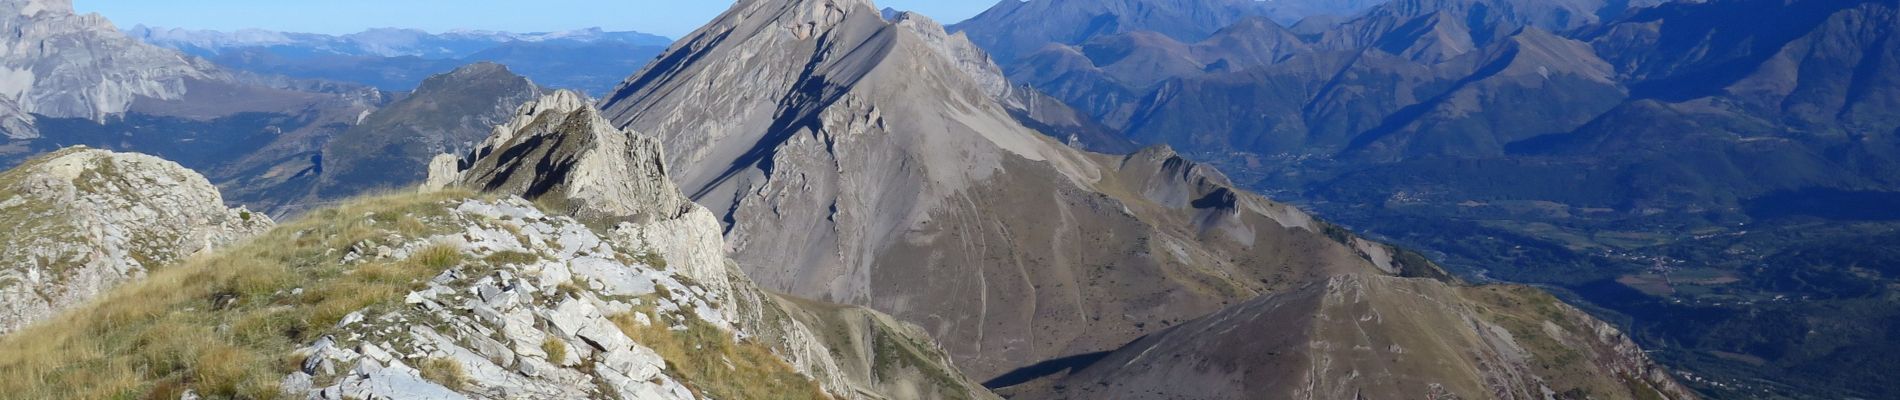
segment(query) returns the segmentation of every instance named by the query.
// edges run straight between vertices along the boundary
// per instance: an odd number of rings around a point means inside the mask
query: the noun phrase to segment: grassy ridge
[[[389,245],[460,231],[465,225],[454,220],[446,203],[474,197],[464,192],[426,194],[399,194],[355,200],[339,208],[318,211],[241,246],[157,270],[145,279],[129,283],[86,306],[0,340],[0,392],[8,398],[177,398],[188,390],[207,398],[272,399],[287,397],[278,385],[283,377],[299,369],[303,361],[292,352],[326,335],[347,315],[367,308],[376,314],[401,306],[403,295],[426,286],[426,281],[448,269],[475,263],[494,266],[535,262],[542,256],[504,251],[475,261],[452,246],[426,246],[402,260],[345,264],[341,258],[352,249]],[[726,399],[826,399],[830,396],[764,346],[740,339],[691,315],[672,315],[645,310],[652,324],[640,325],[630,313],[613,319],[634,340],[659,352],[668,362],[668,371],[702,396]],[[450,388],[467,389],[472,383],[457,363],[432,358],[417,364],[424,377]],[[545,352],[564,358],[569,351],[559,340],[540,344]]]
[[[371,198],[314,214],[249,243],[213,256],[191,259],[124,286],[89,305],[0,340],[0,392],[19,398],[176,398],[187,389],[212,398],[270,399],[283,397],[276,385],[302,361],[287,357],[291,350],[309,342],[349,313],[370,306],[389,303],[418,286],[418,282],[462,261],[460,253],[452,248],[429,248],[404,261],[344,267],[340,257],[351,245],[396,234],[413,237],[435,233],[422,221],[446,214],[442,201],[468,196],[464,193],[397,195]]]

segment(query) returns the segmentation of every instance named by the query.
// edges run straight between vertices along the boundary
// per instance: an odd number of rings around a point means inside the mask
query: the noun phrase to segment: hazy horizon
[[[199,30],[233,31],[245,29],[328,34],[345,34],[380,28],[418,29],[436,33],[460,30],[482,30],[520,32],[550,32],[600,27],[612,31],[636,31],[677,38],[693,31],[731,6],[729,2],[692,2],[649,0],[547,0],[535,2],[532,11],[519,2],[492,0],[412,0],[397,2],[370,0],[301,1],[207,0],[177,0],[158,2],[143,0],[75,0],[75,8],[82,13],[100,13],[123,29],[138,25]],[[887,0],[875,2],[880,6],[915,11],[948,24],[968,19],[993,5],[994,1]]]

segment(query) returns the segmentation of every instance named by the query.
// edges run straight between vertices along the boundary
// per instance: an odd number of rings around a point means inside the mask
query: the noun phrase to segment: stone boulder
[[[10,332],[84,302],[124,282],[136,279],[151,269],[162,267],[198,253],[238,242],[269,230],[274,224],[267,216],[240,208],[226,208],[220,192],[202,176],[175,163],[147,155],[78,148],[70,148],[41,157],[0,175],[0,333]]]

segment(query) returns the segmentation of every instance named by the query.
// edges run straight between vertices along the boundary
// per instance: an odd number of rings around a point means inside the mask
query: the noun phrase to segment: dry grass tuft
[[[459,362],[444,358],[432,358],[423,363],[418,370],[422,376],[429,381],[441,384],[451,389],[460,390],[465,387],[469,379]]]
[[[494,266],[513,265],[527,265],[539,261],[542,257],[532,254],[514,251],[501,251],[489,255],[482,260]]]
[[[634,311],[647,314],[653,324],[642,326],[634,314],[620,314],[610,318],[616,326],[635,341],[654,350],[668,361],[668,371],[702,397],[725,399],[773,399],[784,400],[829,399],[828,395],[812,381],[779,358],[768,347],[748,342],[740,342],[731,335],[699,319],[690,317],[683,321],[668,321],[658,318],[650,311]],[[675,323],[683,324],[687,329],[676,331],[668,328]]]
[[[547,337],[544,341],[541,347],[542,351],[547,354],[547,360],[558,365],[564,363],[567,358],[567,345],[563,342],[552,337]]]
[[[343,207],[319,211],[239,247],[156,270],[145,279],[125,285],[84,307],[0,339],[0,398],[176,398],[187,389],[207,398],[273,399],[282,397],[277,382],[297,367],[290,351],[315,339],[350,312],[399,302],[401,295],[420,286],[419,282],[463,261],[460,252],[444,247],[425,248],[406,261],[344,266],[337,251],[368,239],[380,240],[393,233],[419,238],[430,228],[422,221],[444,215],[443,201],[469,197],[467,193],[404,194],[361,199]]]

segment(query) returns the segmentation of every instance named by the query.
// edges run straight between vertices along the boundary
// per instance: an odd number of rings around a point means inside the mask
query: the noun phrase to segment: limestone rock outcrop
[[[663,163],[663,154],[657,139],[634,132],[616,129],[598,113],[584,96],[570,91],[560,91],[519,107],[514,120],[495,128],[494,133],[461,162],[454,175],[431,176],[427,187],[460,186],[483,191],[516,194],[529,198],[553,200],[584,219],[630,218],[642,221],[669,220],[685,214],[690,203],[667,178]]]
[[[284,391],[314,399],[373,398],[564,398],[699,399],[652,346],[630,337],[640,330],[730,329],[731,309],[715,303],[707,290],[660,263],[638,261],[644,253],[615,245],[575,219],[547,214],[519,198],[496,201],[466,200],[442,206],[452,209],[428,223],[459,228],[446,235],[401,238],[381,254],[350,253],[346,262],[365,263],[412,258],[432,247],[451,249],[472,259],[508,260],[504,262],[470,263],[448,269],[404,297],[405,307],[369,308],[350,314],[327,336],[296,351],[302,369],[283,378]],[[459,371],[459,375],[424,374],[428,367]]]
[[[147,155],[72,148],[38,158],[0,175],[0,333],[7,333],[89,300],[119,284],[192,255],[241,241],[270,229],[274,225],[266,215],[226,207],[218,190],[200,175],[171,162]]]

